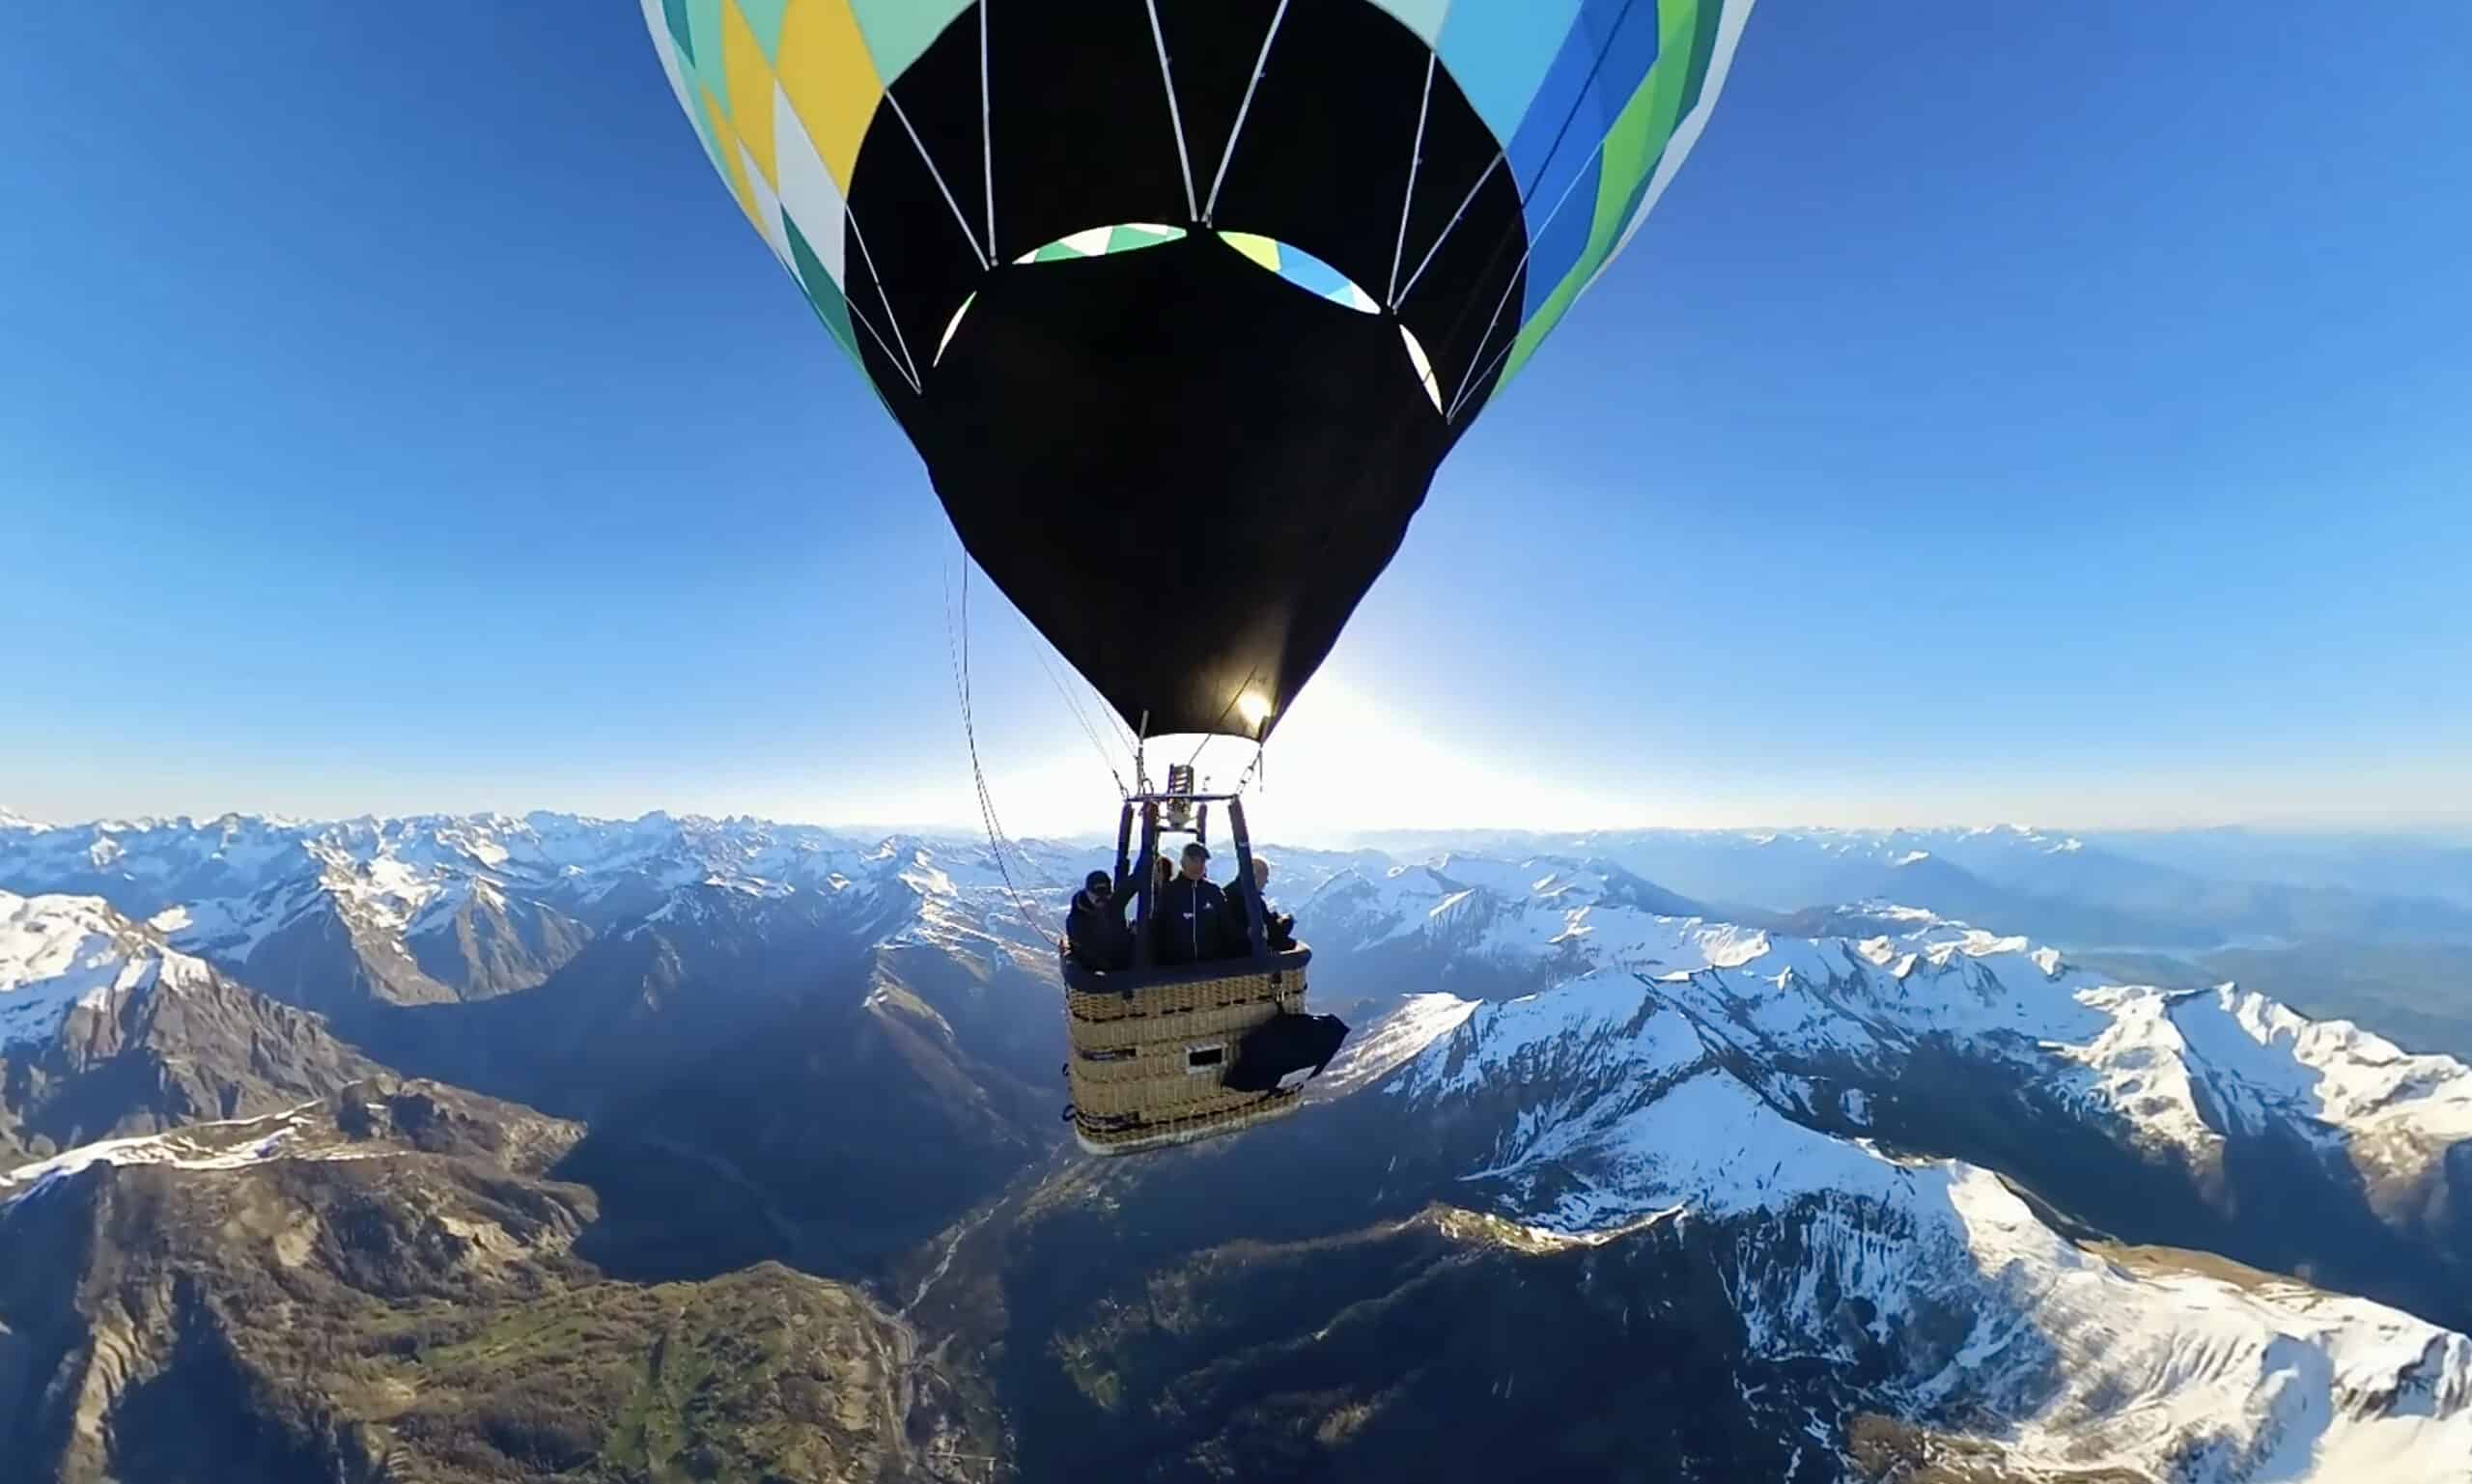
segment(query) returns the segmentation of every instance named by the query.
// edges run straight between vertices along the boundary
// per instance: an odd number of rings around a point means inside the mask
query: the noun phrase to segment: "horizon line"
[[[1607,824],[1583,827],[1497,824],[1362,826],[1332,831],[1330,837],[1355,840],[1483,834],[1532,837],[1575,837],[1656,833],[1686,835],[1825,834],[1877,836],[1905,832],[2012,832],[2025,835],[2132,834],[2189,834],[2246,831],[2283,834],[2454,835],[2472,829],[2472,822],[2433,816],[2408,823],[2392,821],[2278,820],[2268,816],[2205,824],[2047,826],[2013,820],[1949,820],[1868,826],[1756,821],[1721,825]],[[211,813],[100,814],[77,820],[41,820],[0,805],[0,828],[41,832],[203,826],[227,821],[247,821],[280,828],[363,824],[498,820],[523,823],[538,815],[594,825],[636,825],[656,819],[684,823],[760,825],[870,835],[984,836],[984,826],[964,822],[829,820],[770,816],[745,811],[716,813],[655,807],[631,816],[545,807],[514,812],[494,808],[320,815],[231,809]],[[1040,831],[1005,835],[1007,843],[1084,839],[1082,833]],[[1101,838],[1109,831],[1094,827],[1085,838]]]

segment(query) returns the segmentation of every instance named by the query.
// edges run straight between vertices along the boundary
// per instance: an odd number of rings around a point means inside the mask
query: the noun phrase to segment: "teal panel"
[[[694,60],[693,76],[726,105],[729,96],[723,65],[723,46],[721,37],[722,0],[685,0],[692,42],[691,54]]]
[[[1391,14],[1430,47],[1434,45],[1442,30],[1452,0],[1373,0],[1377,6]]]
[[[829,272],[794,221],[783,215],[781,221],[796,271],[814,310],[839,347],[865,375],[865,363],[857,349],[853,325],[844,297]]]
[[[788,0],[737,0],[738,5],[768,62],[777,64],[782,25]]]
[[[850,0],[851,10],[857,22],[881,81],[887,89],[953,20],[970,8],[970,0]]]

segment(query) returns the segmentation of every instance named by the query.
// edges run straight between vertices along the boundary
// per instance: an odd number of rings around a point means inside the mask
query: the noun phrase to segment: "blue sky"
[[[1272,747],[1264,803],[1286,837],[1376,824],[2464,821],[2472,786],[2472,110],[2461,99],[2472,7],[2407,0],[2339,14],[2201,0],[2163,6],[1767,1],[1753,17],[1716,120],[1645,231],[1447,464],[1401,554]],[[0,51],[15,147],[0,154],[0,620],[14,642],[0,694],[0,802],[30,814],[665,807],[865,822],[975,822],[946,649],[954,545],[916,462],[725,197],[670,100],[634,6],[294,4],[38,7]],[[1113,785],[984,581],[972,604],[979,742],[1008,826],[1055,830],[1107,811]]]

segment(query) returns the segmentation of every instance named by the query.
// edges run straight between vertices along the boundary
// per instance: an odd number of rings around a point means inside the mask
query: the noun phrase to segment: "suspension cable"
[[[1045,642],[1016,609],[1016,615],[1025,633],[1032,637],[1033,651],[1043,670],[1115,782],[1120,797],[1130,795],[1122,775],[1096,728],[1089,719],[1085,709],[1067,687],[1047,656]]]
[[[1235,711],[1239,703],[1248,692],[1259,671],[1258,661],[1232,693],[1229,701],[1210,729],[1203,734],[1186,766],[1192,768],[1212,737],[1222,734],[1218,730]]]
[[[1266,743],[1257,740],[1255,756],[1231,791],[1241,796],[1258,771],[1266,780],[1264,762],[1266,756]]]

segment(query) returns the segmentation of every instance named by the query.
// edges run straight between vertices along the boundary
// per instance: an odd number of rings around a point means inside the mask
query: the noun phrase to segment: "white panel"
[[[836,287],[845,285],[845,201],[785,94],[776,84],[774,92],[774,146],[780,206],[824,264]]]
[[[741,143],[739,153],[756,209],[757,226],[782,266],[797,278],[797,268],[780,219],[781,213],[780,203],[766,182],[750,153]]]

